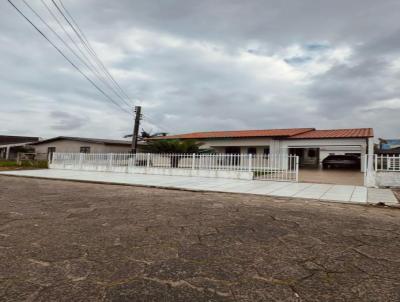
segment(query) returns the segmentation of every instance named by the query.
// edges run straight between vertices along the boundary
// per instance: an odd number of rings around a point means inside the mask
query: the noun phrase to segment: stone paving
[[[141,302],[234,301],[241,302],[274,301],[366,301],[383,302],[400,301],[400,210],[396,208],[329,203],[295,198],[209,192],[194,192],[141,187],[97,184],[5,176],[0,176],[0,301],[130,301]]]
[[[275,182],[273,181],[241,180],[216,178],[194,177],[134,174],[110,172],[97,172],[66,170],[48,169],[43,170],[31,170],[4,172],[0,172],[0,175],[11,175],[73,180],[121,184],[151,186],[180,189],[207,191],[214,191],[232,193],[241,193],[303,198],[361,204],[374,203],[384,203],[390,205],[399,205],[398,201],[391,190],[387,189],[368,189],[362,186],[325,184],[307,183]]]

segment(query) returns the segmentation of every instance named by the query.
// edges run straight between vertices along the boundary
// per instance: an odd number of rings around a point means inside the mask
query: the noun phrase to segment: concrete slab
[[[307,198],[314,199],[319,199],[334,185],[324,184],[312,184],[312,185],[301,191],[293,195],[293,197]]]
[[[269,195],[273,195],[272,192],[278,190],[287,186],[291,185],[293,183],[285,182],[280,182],[266,181],[265,184],[265,186],[255,189],[248,191],[248,193],[255,194]]]
[[[398,203],[397,199],[392,191],[388,189],[384,189],[368,188],[368,198],[367,202],[369,203],[373,203],[374,204],[382,202],[386,204],[398,204]]]
[[[362,187],[358,186],[359,187],[355,187],[355,188],[352,195],[350,199],[351,202],[362,203],[368,202],[367,201],[367,197],[368,191],[366,187]]]
[[[153,186],[168,188],[172,188],[207,191],[217,191],[231,193],[239,193],[269,195],[284,197],[294,197],[325,200],[354,203],[374,203],[383,202],[387,204],[398,204],[397,200],[392,191],[385,189],[369,189],[359,186],[324,184],[278,182],[270,181],[222,179],[199,177],[169,176],[159,175],[132,174],[111,172],[97,172],[66,170],[47,169],[45,170],[25,170],[0,172],[0,174],[9,175],[35,177],[54,179],[73,180],[132,185]]]
[[[320,199],[325,200],[346,201],[350,201],[351,198],[354,191],[356,187],[355,186],[339,185],[334,185],[326,192],[322,195]]]
[[[299,193],[312,185],[313,184],[307,183],[291,183],[293,184],[284,187],[277,190],[273,191],[273,195],[276,196],[289,197],[293,197],[294,195]]]

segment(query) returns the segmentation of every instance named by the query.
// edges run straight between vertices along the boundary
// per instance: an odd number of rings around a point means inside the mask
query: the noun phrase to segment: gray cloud
[[[145,118],[143,127],[156,130],[158,126],[173,132],[229,129],[303,127],[331,128],[336,127],[375,127],[378,136],[400,136],[397,118],[400,114],[400,85],[398,81],[400,70],[400,25],[398,21],[399,1],[352,0],[324,1],[221,0],[189,1],[176,0],[158,1],[124,0],[119,1],[93,0],[84,1],[64,0],[65,4],[83,28],[95,48],[122,87],[132,96],[132,104],[140,101],[151,120]],[[0,131],[8,130],[12,134],[51,136],[64,134],[82,136],[119,138],[132,131],[132,118],[108,102],[91,86],[5,2],[0,2]],[[39,0],[30,3],[48,20],[52,20]],[[14,0],[17,5],[24,9],[22,1]],[[116,96],[105,88],[116,100]]]
[[[54,123],[51,127],[52,129],[57,130],[67,131],[76,130],[82,128],[86,123],[90,122],[87,117],[81,117],[71,114],[67,112],[59,111],[52,111],[50,114],[50,118],[53,119]]]

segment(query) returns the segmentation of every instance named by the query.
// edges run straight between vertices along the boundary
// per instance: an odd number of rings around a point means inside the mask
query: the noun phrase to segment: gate
[[[270,155],[253,155],[252,162],[252,170],[254,174],[254,179],[261,180],[279,181],[283,181],[298,182],[299,162],[299,157],[296,155],[294,155],[268,154]]]

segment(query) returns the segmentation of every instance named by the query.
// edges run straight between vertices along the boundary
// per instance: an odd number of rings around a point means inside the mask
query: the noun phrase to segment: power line
[[[65,12],[71,20],[71,21],[79,32],[83,40],[84,44],[90,50],[94,57],[98,62],[103,69],[110,78],[120,90],[127,98],[127,99],[131,99],[130,98],[114,78],[108,71],[106,67],[104,65],[91,45],[89,41],[83,31],[65,6],[61,0],[59,0],[61,6]]]
[[[41,35],[63,56],[79,73],[83,76],[99,91],[111,102],[123,111],[127,113],[131,116],[131,113],[120,106],[120,104],[116,102],[106,93],[94,82],[72,61],[48,38],[27,16],[16,6],[14,4],[11,0],[7,0],[21,16],[33,26],[39,33]]]
[[[64,46],[68,48],[71,52],[77,58],[94,74],[97,72],[97,78],[103,81],[104,81],[99,75],[97,71],[92,68],[92,67],[88,65],[88,63],[77,54],[53,28],[30,6],[25,0],[22,0],[27,7],[32,11],[53,34],[57,36],[58,39],[62,42]]]
[[[41,20],[53,33],[57,35],[57,36],[66,46],[93,74],[119,98],[125,103],[124,98],[109,84],[101,73],[100,69],[100,73],[95,65],[91,61],[87,56],[81,49],[74,39],[71,36],[57,17],[46,3],[44,0],[41,0],[42,3],[53,18],[69,39],[84,58],[81,58],[76,52],[72,50],[62,37],[61,37],[54,31],[52,27],[45,22],[32,7],[27,4],[25,0],[23,1]],[[129,109],[131,107],[128,105]]]
[[[60,0],[61,7],[62,5],[63,11],[54,0],[52,2],[56,8],[66,21],[88,51],[88,52],[95,60],[100,67],[115,85],[127,99],[131,99],[117,82],[105,66],[91,45],[89,41],[86,37],[83,31],[79,26],[75,20]],[[132,106],[131,105],[124,101],[128,106]],[[67,18],[66,14],[67,14],[71,21]],[[63,9],[65,13],[64,15]]]
[[[162,130],[166,130],[164,131],[168,132],[170,131],[165,128],[165,126],[164,128],[162,124],[160,125],[159,123],[153,122],[155,121],[151,118],[146,114],[146,115],[142,113],[142,114],[144,118],[144,120],[148,120],[149,121],[160,129]]]
[[[58,6],[55,0],[51,0],[59,12],[64,18],[68,23],[72,29],[76,34],[88,51],[92,56],[95,59],[112,81],[120,90],[127,99],[131,99],[128,95],[117,82],[107,69],[100,59],[87,38],[83,31],[78,24],[61,0],[57,1],[61,4],[62,9]],[[148,118],[152,123],[162,129],[166,130],[166,128],[162,126]],[[70,22],[66,16],[66,14],[70,18]],[[65,14],[61,11],[64,10]]]

